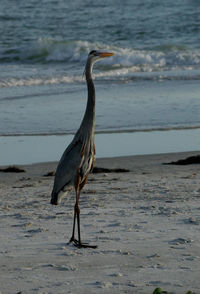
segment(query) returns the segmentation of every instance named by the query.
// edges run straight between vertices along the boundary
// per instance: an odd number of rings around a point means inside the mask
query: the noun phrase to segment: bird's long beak
[[[99,56],[103,58],[105,57],[109,57],[114,55],[114,53],[110,52],[101,52],[100,51]]]

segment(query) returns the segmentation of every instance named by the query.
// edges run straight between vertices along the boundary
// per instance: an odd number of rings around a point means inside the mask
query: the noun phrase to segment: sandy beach
[[[78,249],[68,243],[71,236],[74,201],[75,197],[73,192],[63,200],[62,205],[54,207],[49,204],[51,191],[53,183],[53,176],[43,176],[56,169],[57,163],[47,163],[19,166],[27,171],[23,173],[0,173],[1,204],[0,208],[1,226],[0,241],[1,245],[0,272],[0,294],[29,293],[124,293],[151,293],[155,288],[160,287],[165,291],[180,294],[190,290],[200,294],[200,285],[199,281],[200,271],[200,211],[199,198],[200,194],[199,177],[200,166],[196,164],[183,166],[162,164],[198,154],[196,151],[186,153],[180,153],[97,159],[96,167],[129,169],[129,172],[91,174],[89,180],[82,193],[80,202],[82,239],[98,246],[98,249]]]

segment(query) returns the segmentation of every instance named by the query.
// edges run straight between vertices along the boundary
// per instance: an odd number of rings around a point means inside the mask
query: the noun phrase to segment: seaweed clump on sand
[[[108,168],[96,167],[94,167],[92,171],[92,173],[117,173],[130,172],[130,170],[122,168],[116,168],[112,169]],[[46,177],[56,176],[55,175],[55,171],[50,171],[52,172],[49,172],[43,175]]]
[[[115,169],[108,168],[94,167],[92,173],[117,173],[130,172],[130,170],[122,168],[113,168]]]
[[[197,156],[191,156],[184,159],[179,159],[181,160],[173,161],[168,163],[164,163],[162,164],[171,165],[169,164],[174,165],[183,165],[196,164],[200,164],[200,155],[195,155]]]
[[[4,168],[0,168],[0,172],[9,173],[22,173],[26,172],[24,169],[17,166],[11,166]]]
[[[172,294],[171,292],[165,291],[160,288],[156,288],[153,292],[153,294]],[[192,291],[187,291],[186,294],[197,294]],[[173,294],[176,294],[174,292],[173,292]]]

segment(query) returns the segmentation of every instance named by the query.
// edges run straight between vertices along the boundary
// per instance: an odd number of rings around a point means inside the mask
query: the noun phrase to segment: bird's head
[[[94,50],[93,50],[88,54],[88,58],[87,61],[83,75],[85,75],[86,73],[86,79],[87,77],[87,73],[89,73],[91,76],[92,69],[95,62],[104,58],[109,57],[114,55],[114,53],[109,52],[105,52]]]
[[[103,52],[95,50],[93,50],[89,53],[88,58],[89,59],[93,62],[93,63],[103,58],[109,57],[114,55],[114,53],[108,52]]]

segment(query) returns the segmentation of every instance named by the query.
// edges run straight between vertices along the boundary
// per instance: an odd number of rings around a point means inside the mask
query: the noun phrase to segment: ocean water
[[[159,1],[155,0],[91,1],[75,0],[69,3],[64,0],[39,0],[21,1],[2,0],[0,15],[0,137],[16,136],[63,135],[71,135],[76,131],[80,124],[85,109],[87,94],[85,80],[83,76],[84,67],[89,51],[94,49],[111,51],[116,54],[112,57],[101,61],[95,65],[94,72],[97,100],[96,133],[110,133],[200,129],[200,0]]]

